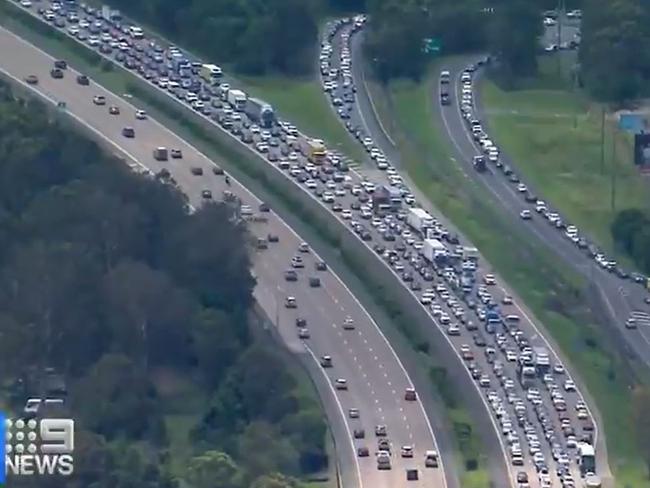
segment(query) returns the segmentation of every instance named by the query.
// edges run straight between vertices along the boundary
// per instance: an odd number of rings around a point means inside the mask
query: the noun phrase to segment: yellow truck
[[[323,141],[316,139],[310,139],[302,138],[300,148],[302,154],[312,163],[318,165],[323,164],[327,155],[327,151]]]

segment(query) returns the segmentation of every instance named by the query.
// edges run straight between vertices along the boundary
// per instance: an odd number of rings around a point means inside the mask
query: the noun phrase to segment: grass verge
[[[611,252],[615,251],[609,228],[618,210],[628,208],[649,209],[648,184],[633,164],[633,146],[631,138],[618,130],[615,114],[608,111],[605,116],[605,137],[602,145],[603,106],[589,100],[584,93],[573,90],[557,73],[557,65],[553,56],[540,60],[540,75],[537,80],[528,82],[521,89],[506,91],[487,78],[480,85],[481,100],[489,127],[497,142],[513,159],[522,176],[575,224]],[[616,189],[612,207],[612,187]]]
[[[179,107],[146,88],[132,76],[103,62],[99,58],[80,53],[74,42],[53,32],[32,30],[33,24],[39,22],[23,15],[16,16],[14,7],[0,3],[0,24],[5,25],[55,56],[65,58],[104,85],[117,93],[127,93],[153,116],[208,154],[258,195],[277,209],[289,224],[310,240],[325,258],[337,264],[337,271],[389,336],[392,344],[398,349],[408,343],[408,352],[414,348],[423,353],[418,357],[428,357],[431,345],[414,325],[410,310],[391,293],[392,279],[368,279],[368,274],[377,268],[376,259],[365,250],[360,251],[360,244],[356,238],[350,236],[332,216],[310,206],[310,200],[298,194],[283,177],[270,176],[258,159],[248,154],[243,155],[241,149],[213,130],[208,131],[193,117],[188,117]],[[166,420],[174,432],[173,436],[183,438],[186,420],[180,416],[171,416]],[[469,415],[462,420],[469,423]]]
[[[353,158],[356,163],[361,163],[365,158],[365,154],[360,145],[350,138],[346,130],[341,124],[329,105],[328,100],[323,94],[318,77],[290,78],[281,76],[257,77],[241,77],[237,78],[242,84],[246,92],[263,99],[274,105],[278,112],[291,121],[302,131],[310,136],[323,139],[329,148],[334,149]]]
[[[603,418],[611,466],[621,487],[650,487],[643,462],[636,447],[634,427],[631,422],[629,385],[638,382],[627,359],[613,347],[608,331],[598,326],[598,315],[585,283],[577,276],[565,269],[558,269],[554,259],[547,251],[529,240],[520,230],[510,225],[491,204],[483,188],[462,177],[455,161],[450,158],[446,144],[441,138],[442,131],[433,112],[437,100],[432,100],[434,78],[432,73],[424,82],[396,81],[385,87],[371,86],[377,100],[386,100],[376,107],[386,126],[395,135],[405,167],[422,192],[472,240],[486,258],[518,293],[553,337],[584,381]]]

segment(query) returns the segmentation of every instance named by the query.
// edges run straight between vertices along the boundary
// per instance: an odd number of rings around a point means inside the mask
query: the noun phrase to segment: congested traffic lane
[[[626,330],[625,322],[634,310],[649,310],[645,300],[648,295],[642,286],[627,279],[621,279],[613,273],[602,269],[597,263],[543,218],[532,211],[532,220],[522,221],[519,215],[523,208],[534,210],[535,205],[525,202],[522,194],[495,167],[489,167],[486,173],[480,174],[472,169],[472,158],[480,152],[469,132],[458,105],[460,98],[460,79],[462,72],[467,65],[467,61],[459,61],[443,68],[451,71],[454,89],[452,103],[448,106],[440,106],[436,112],[441,114],[441,119],[451,141],[459,157],[459,163],[467,176],[482,183],[488,188],[495,200],[516,224],[525,228],[569,265],[594,284],[614,324],[621,331],[621,335],[627,342],[630,348],[646,365],[650,365],[650,328],[642,326],[635,330]],[[475,104],[477,113],[481,119],[485,119],[478,96],[475,94]],[[512,168],[516,168],[516,162],[511,161],[505,153],[499,157]],[[436,104],[440,98],[436,92]],[[528,189],[535,190],[528,185]]]
[[[518,316],[523,319],[519,328],[529,340],[530,347],[545,346],[550,352],[551,359],[553,364],[561,364],[553,348],[539,331],[530,317],[515,301],[511,304],[504,306],[504,315],[509,315],[516,312]],[[577,392],[566,393],[570,403],[569,411],[562,414],[562,417],[566,417],[571,420],[571,424],[576,426],[580,424],[572,408],[576,405],[580,405],[583,412],[581,415],[583,418],[588,410],[581,395]],[[364,87],[357,90],[356,105],[350,112],[352,115],[357,110],[362,113],[364,112],[362,100],[361,93],[367,95],[363,81],[358,69],[355,72],[355,67],[358,63],[352,63],[352,72],[356,82],[357,87]],[[373,139],[387,156],[391,151],[391,141],[382,143],[382,134],[375,128],[372,134]],[[374,114],[368,112],[368,102],[365,102],[366,112],[365,117],[361,116],[364,120],[363,125],[366,132],[373,131],[367,122],[368,119],[372,119]],[[543,405],[553,413],[553,406],[550,401],[550,396],[544,396]],[[554,380],[551,386],[555,383],[562,383],[567,380],[569,385],[572,381],[570,378],[563,376]],[[500,297],[496,297],[499,301],[508,294],[505,289],[500,287]],[[478,274],[481,280],[488,274],[481,266]],[[350,25],[341,27],[341,34],[345,35],[350,29]],[[527,397],[526,393],[516,387],[517,394],[521,397]],[[553,422],[555,428],[560,428],[559,415]],[[338,67],[338,62],[333,55],[332,64]],[[362,168],[358,170],[363,173],[368,171]],[[575,478],[575,465],[572,468]],[[597,439],[597,430],[593,435]],[[513,372],[511,368],[510,372],[511,376]],[[383,139],[390,139],[388,136]],[[339,41],[336,45],[341,45]],[[548,450],[545,453],[550,454]],[[591,417],[590,413],[586,414]]]
[[[280,238],[280,244],[270,244],[268,250],[259,252],[255,258],[255,269],[259,284],[255,292],[269,316],[275,316],[287,293],[293,293],[298,303],[298,310],[279,309],[281,334],[295,348],[301,344],[296,339],[295,317],[302,312],[307,317],[311,338],[306,341],[317,357],[330,354],[334,366],[325,370],[331,381],[343,376],[348,382],[348,390],[337,393],[342,409],[356,408],[360,409],[360,420],[345,419],[350,432],[360,425],[367,431],[367,442],[372,454],[374,425],[387,424],[389,437],[395,446],[414,444],[416,454],[412,460],[401,460],[397,452],[394,457],[394,468],[389,472],[378,472],[371,457],[360,462],[363,486],[399,486],[405,483],[404,469],[406,465],[420,468],[421,482],[410,482],[411,487],[434,482],[441,486],[441,470],[423,469],[423,452],[434,445],[426,419],[416,402],[404,402],[404,389],[410,386],[409,380],[391,349],[367,314],[347,291],[342,283],[330,272],[321,273],[322,285],[319,290],[282,283],[282,276],[300,242],[297,236],[271,212],[268,223],[253,223],[250,228],[261,236],[274,231]],[[53,80],[49,75],[52,59],[4,30],[0,30],[0,43],[3,51],[13,55],[1,57],[0,67],[21,80],[30,75],[38,75],[39,83],[35,89],[56,102],[65,102],[68,111],[91,126],[96,132],[117,145],[128,155],[156,172],[166,167],[178,183],[187,193],[193,206],[201,205],[203,190],[210,190],[215,197],[227,188],[241,195],[245,202],[253,205],[258,202],[235,182],[229,187],[222,178],[212,174],[212,163],[188,144],[152,120],[135,120],[135,109],[122,100],[92,82],[86,87],[78,85],[71,70],[67,70],[63,80]],[[152,150],[159,146],[180,149],[184,158],[161,163],[153,159]],[[341,324],[349,314],[355,321],[355,329],[349,337],[330,332],[334,325]],[[135,128],[135,139],[122,137],[121,131],[126,125]],[[92,100],[95,95],[105,96],[106,105],[95,105]],[[109,115],[107,108],[112,105],[121,107],[120,115]],[[202,167],[203,176],[192,175],[191,167]],[[314,269],[315,257],[305,259],[305,266]]]
[[[369,233],[369,235],[370,235],[370,234]]]

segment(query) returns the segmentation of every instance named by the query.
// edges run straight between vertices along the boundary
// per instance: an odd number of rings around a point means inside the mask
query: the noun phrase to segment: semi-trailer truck
[[[421,208],[410,208],[407,215],[407,224],[414,230],[420,234],[425,236],[425,230],[434,226],[434,219],[428,212]]]
[[[247,97],[246,93],[240,90],[232,89],[228,91],[227,97],[227,101],[235,110],[240,111],[244,111],[246,107],[247,101]]]
[[[259,126],[263,128],[272,128],[276,121],[276,119],[274,111],[271,105],[261,100],[252,97],[247,100],[245,112],[249,118]]]

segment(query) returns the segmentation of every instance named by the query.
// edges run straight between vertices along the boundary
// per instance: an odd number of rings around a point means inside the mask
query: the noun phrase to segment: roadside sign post
[[[430,54],[434,56],[440,53],[442,48],[442,44],[440,39],[434,38],[424,38],[423,41],[423,52],[426,54]]]

